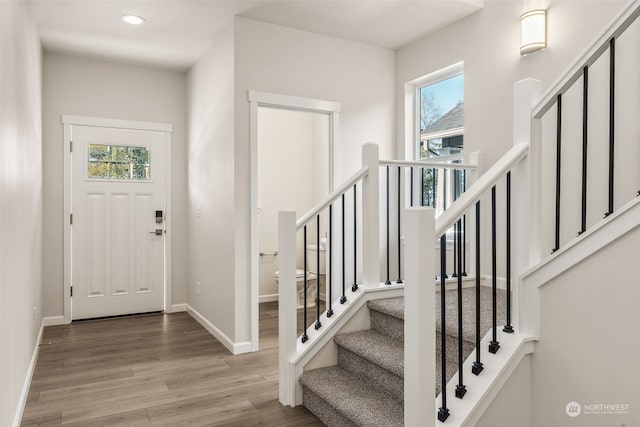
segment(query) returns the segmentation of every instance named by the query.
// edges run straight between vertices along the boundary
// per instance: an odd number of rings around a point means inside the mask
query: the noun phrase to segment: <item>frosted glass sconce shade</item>
[[[526,12],[520,16],[521,28],[521,43],[520,54],[523,56],[540,50],[546,48],[546,10],[538,9]]]

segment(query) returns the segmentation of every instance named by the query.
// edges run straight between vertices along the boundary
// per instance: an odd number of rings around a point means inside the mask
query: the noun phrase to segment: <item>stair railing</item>
[[[616,222],[615,214],[628,208],[640,194],[637,174],[631,175],[635,171],[640,150],[635,137],[637,133],[637,108],[630,108],[621,98],[634,96],[635,91],[629,89],[628,85],[615,84],[626,76],[635,76],[639,70],[625,63],[625,59],[637,54],[637,21],[640,14],[640,0],[635,0],[626,4],[611,22],[570,65],[537,101],[528,120],[534,132],[531,148],[532,164],[542,165],[536,170],[532,168],[532,205],[538,203],[537,222],[532,222],[532,261],[528,264],[539,272],[551,264],[572,265],[562,260],[563,254],[577,247],[590,234],[597,234],[609,221]],[[539,336],[538,287],[550,279],[549,274],[533,277],[530,270],[520,284],[522,298],[520,305],[520,330],[535,337]],[[541,197],[544,176],[549,176],[546,186],[555,188],[548,201]],[[571,152],[580,152],[579,162],[570,168]],[[620,180],[619,169],[624,169],[630,172]],[[601,123],[605,124],[598,134],[594,126]],[[547,173],[543,174],[540,167],[549,165]],[[571,195],[581,196],[570,203]],[[549,148],[544,154],[540,148],[544,146]],[[565,259],[578,256],[579,251]],[[628,31],[635,22],[635,30]],[[570,135],[571,130],[577,130],[576,134]],[[607,184],[598,189],[600,182]],[[597,152],[599,146],[603,148],[601,153]],[[621,104],[626,108],[615,108]],[[598,92],[598,87],[606,90]]]
[[[367,143],[362,146],[362,168],[348,179],[313,209],[298,219],[295,212],[283,211],[279,213],[279,359],[280,363],[279,398],[282,404],[293,406],[299,399],[296,395],[296,368],[291,362],[298,352],[300,346],[308,342],[311,331],[322,329],[323,321],[330,319],[334,313],[334,304],[344,304],[362,287],[379,286],[379,202],[378,145]],[[327,273],[327,310],[322,314],[320,307],[320,276],[316,277],[315,302],[315,321],[312,329],[308,319],[308,264],[307,245],[308,227],[315,227],[316,242],[319,247],[323,217],[326,221],[327,243]],[[304,273],[302,291],[302,327],[298,327],[298,314],[296,273],[300,246],[298,240],[300,233],[302,242],[302,261]],[[334,286],[333,279],[341,277],[341,295],[336,299],[333,294]],[[322,260],[318,249],[316,263],[318,270]],[[334,263],[336,259],[341,261],[337,269]],[[333,235],[336,228],[340,231],[338,236]],[[351,284],[349,292],[347,283]],[[299,328],[303,333],[298,335]]]
[[[475,164],[461,164],[461,156],[449,156],[427,161],[379,161],[377,144],[364,144],[362,148],[362,168],[348,179],[325,199],[297,220],[295,212],[279,212],[279,332],[280,354],[280,401],[284,404],[291,404],[300,400],[295,397],[296,390],[291,385],[297,376],[290,362],[303,348],[315,331],[320,331],[324,323],[333,317],[335,304],[345,304],[360,287],[378,287],[380,283],[380,196],[379,168],[397,168],[399,177],[395,205],[397,210],[398,274],[397,284],[403,284],[400,274],[403,263],[401,251],[401,216],[404,199],[403,188],[413,193],[414,187],[404,181],[414,182],[415,172],[428,171],[448,178],[450,182],[462,180],[462,171],[477,169]],[[326,234],[326,310],[321,310],[320,291],[321,287],[320,278],[307,273],[310,260],[308,256],[307,245],[310,233],[319,246],[321,236]],[[445,209],[461,193],[451,187],[449,196],[444,189],[438,191],[443,195]],[[296,269],[301,263],[303,272],[300,303],[296,303],[297,285]],[[389,242],[390,218],[387,214],[387,280],[389,276]],[[315,254],[315,265],[319,267],[322,261],[319,249]],[[391,196],[387,190],[386,207],[390,213]],[[340,295],[334,296],[334,290],[341,289]],[[315,279],[315,290],[312,283]],[[310,322],[309,317],[316,319]]]
[[[630,189],[619,188],[615,173],[616,157],[620,158],[616,151],[624,141],[617,138],[616,131],[626,124],[622,120],[616,121],[620,114],[615,107],[617,103],[616,94],[620,95],[621,91],[616,89],[616,75],[621,73],[616,68],[617,56],[628,52],[621,51],[617,53],[616,43],[640,15],[640,1],[632,1],[626,5],[603,32],[596,39],[570,66],[546,92],[533,110],[533,120],[538,122],[548,119],[555,120],[555,205],[553,221],[553,246],[550,250],[551,254],[557,251],[569,240],[586,232],[588,228],[588,206],[598,206],[602,208],[602,214],[605,219],[614,212],[616,205],[622,205],[621,201],[628,201],[639,195],[638,187],[640,183]],[[580,186],[574,194],[581,194],[579,211],[566,213],[562,209],[563,191],[567,190],[565,182],[567,171],[563,171],[563,143],[566,138],[566,131],[575,127],[582,130],[581,141]],[[596,75],[590,77],[589,71],[599,59],[605,60],[608,73],[602,83],[604,87],[608,87],[608,97],[603,101],[609,104],[607,117],[602,117],[602,122],[607,122],[608,130],[605,142],[589,136],[590,122],[594,122],[592,110],[597,99],[589,98],[590,86],[600,76]],[[590,172],[588,180],[589,148],[592,144],[602,142],[608,145],[608,152],[605,158],[601,160],[606,165],[607,171],[606,176],[598,177],[607,182],[606,200],[592,200],[587,181],[595,182],[594,172]],[[577,107],[563,102],[573,87],[578,90],[582,101],[576,114],[572,114],[571,109]],[[581,123],[564,123],[566,117],[581,116]],[[576,226],[575,233],[562,233],[566,228]],[[637,50],[637,43],[627,43],[634,54]],[[598,164],[596,160],[592,160],[592,166]],[[608,58],[602,56],[608,52]],[[594,226],[596,221],[590,220]]]
[[[386,270],[386,279],[384,283],[388,285],[394,283],[398,284],[403,283],[402,267],[403,263],[402,248],[402,207],[425,206],[432,206],[437,213],[441,213],[466,190],[467,180],[467,171],[475,172],[477,168],[477,153],[472,153],[472,161],[468,164],[462,163],[462,155],[456,155],[415,161],[393,160],[380,160],[380,167],[386,178],[386,195],[383,201],[385,212],[385,236],[380,236],[385,246]],[[456,264],[451,274],[445,272],[445,276],[455,278],[459,274],[466,276],[467,261],[466,234],[467,224],[465,219],[460,230],[452,230],[452,234],[460,233],[463,243],[462,248],[462,267],[459,272]],[[392,281],[392,255],[394,259],[395,276],[396,280]],[[457,248],[454,244],[454,257]],[[392,243],[397,246],[392,249]]]
[[[484,173],[434,221],[432,208],[411,208],[406,211],[407,254],[405,258],[407,275],[405,292],[405,425],[423,425],[425,419],[444,422],[450,415],[452,406],[448,400],[450,392],[458,399],[463,399],[467,393],[465,374],[482,375],[485,364],[493,363],[491,357],[500,350],[499,333],[513,333],[518,326],[516,293],[511,282],[529,266],[527,239],[535,214],[530,213],[532,175],[536,173],[530,164],[529,150],[532,132],[531,109],[537,93],[538,81],[525,80],[515,84],[514,92],[514,146]],[[447,317],[447,295],[444,275],[440,275],[440,294],[439,299],[441,331],[440,343],[441,355],[439,360],[435,361],[435,325],[433,308],[436,303],[436,290],[433,286],[433,263],[425,263],[424,259],[436,259],[435,247],[424,243],[426,239],[434,239],[440,242],[440,271],[447,271],[447,259],[445,255],[447,230],[456,229],[454,244],[457,248],[455,260],[458,272],[462,271],[462,220],[468,216],[475,228],[468,238],[475,250],[475,290],[474,295],[475,315],[466,321],[463,317],[462,275],[458,274],[453,312]],[[487,331],[481,330],[481,275],[480,266],[485,256],[490,258],[491,294],[489,312],[491,318],[487,348],[481,348],[482,335]],[[463,367],[463,324],[472,324],[475,334],[475,360],[467,373]],[[449,358],[446,338],[447,318],[455,318],[457,354]],[[505,277],[505,317],[498,319],[497,280],[503,273]],[[456,362],[458,370],[453,389],[447,390],[446,368],[449,362]],[[433,400],[433,384],[440,383],[441,392],[436,403],[437,411],[427,403]],[[498,247],[504,248],[504,268],[498,272]],[[435,378],[435,363],[440,365],[442,374],[440,379]],[[481,227],[481,219],[486,217],[490,218],[490,227]],[[503,216],[504,221],[497,222],[497,215]]]

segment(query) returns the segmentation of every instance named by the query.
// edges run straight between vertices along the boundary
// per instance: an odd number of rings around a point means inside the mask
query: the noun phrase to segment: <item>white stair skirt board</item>
[[[463,399],[455,399],[455,393],[458,377],[457,372],[447,385],[447,402],[450,415],[446,421],[446,426],[472,426],[476,424],[526,355],[533,353],[534,349],[533,337],[519,333],[507,334],[498,329],[497,338],[500,344],[500,350],[495,354],[488,353],[488,347],[492,337],[492,331],[489,331],[481,341],[481,360],[484,365],[484,369],[478,376],[471,374],[471,369],[476,356],[475,350],[468,356],[463,365],[464,375],[467,392]],[[436,412],[441,406],[441,393],[437,398],[435,404]]]
[[[237,343],[231,340],[230,338],[203,316],[196,310],[188,304],[185,304],[187,312],[219,341],[231,352],[235,355],[251,352],[252,350],[251,342],[241,342]]]
[[[537,338],[539,333],[539,289],[557,276],[613,242],[617,239],[640,225],[640,197],[636,197],[600,222],[522,275],[518,284],[520,319],[519,330]]]

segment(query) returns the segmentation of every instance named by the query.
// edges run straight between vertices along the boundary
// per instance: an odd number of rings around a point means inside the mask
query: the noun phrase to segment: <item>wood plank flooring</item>
[[[303,407],[283,407],[278,401],[278,377],[277,302],[260,304],[260,352],[234,356],[186,313],[134,317],[89,321],[45,328],[37,362],[21,426],[110,426],[114,425],[161,426],[323,426],[321,422]]]

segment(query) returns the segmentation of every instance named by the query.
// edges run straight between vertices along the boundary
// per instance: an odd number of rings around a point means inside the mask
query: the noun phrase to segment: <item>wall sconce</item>
[[[520,16],[521,28],[521,43],[520,54],[523,56],[540,50],[546,48],[546,10],[542,9],[537,9],[526,12]]]

